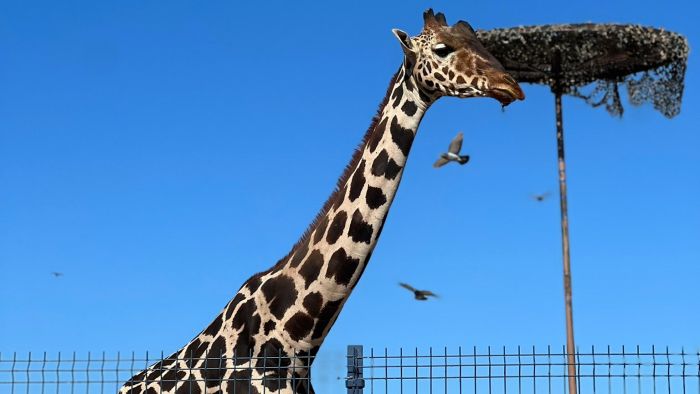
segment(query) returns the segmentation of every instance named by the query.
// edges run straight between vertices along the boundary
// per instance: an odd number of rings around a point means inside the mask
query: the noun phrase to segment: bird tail
[[[464,156],[459,156],[458,162],[462,165],[466,164],[469,161],[470,157],[469,155],[462,155]]]

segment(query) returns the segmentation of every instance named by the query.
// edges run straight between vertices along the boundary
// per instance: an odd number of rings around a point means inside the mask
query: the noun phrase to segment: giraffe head
[[[491,97],[497,99],[504,106],[515,100],[524,100],[524,94],[517,83],[505,70],[498,60],[488,52],[478,39],[472,27],[466,22],[460,21],[451,26],[447,25],[445,17],[442,13],[434,14],[431,8],[424,12],[424,28],[418,36],[411,37],[402,30],[393,29],[394,34],[400,42],[405,55],[405,61],[422,91],[433,97],[452,96],[464,98],[471,97]]]

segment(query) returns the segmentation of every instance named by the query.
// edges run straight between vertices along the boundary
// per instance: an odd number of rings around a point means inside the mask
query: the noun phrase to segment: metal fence
[[[545,349],[527,348],[458,348],[454,350],[430,348],[426,351],[400,349],[396,352],[390,352],[386,349],[364,351],[360,346],[349,346],[348,351],[348,374],[346,380],[348,394],[373,393],[403,393],[538,394],[567,393],[568,366],[566,349],[549,347]],[[654,346],[647,349],[622,347],[614,349],[610,347],[601,348],[579,349],[575,355],[575,367],[579,393],[605,394],[672,394],[700,394],[700,352],[687,353],[684,349],[672,351],[667,347],[660,349]]]
[[[160,382],[160,386],[146,391],[135,389],[129,392],[155,394],[170,392],[175,388],[178,393],[189,393],[193,394],[213,391],[225,393],[258,393],[254,387],[259,386],[270,392],[286,387],[299,394],[310,394],[311,374],[291,364],[290,359],[278,354],[264,354],[259,357],[252,356],[228,358],[219,354],[204,353],[200,357],[196,356],[184,358],[164,357],[163,353],[156,355],[147,352],[143,355],[117,353],[111,356],[103,352],[83,355],[58,353],[54,357],[45,352],[40,354],[30,352],[26,354],[0,353],[0,393],[116,393],[125,383],[134,384]],[[308,366],[311,356],[297,356],[295,360]],[[141,373],[147,369],[149,373]]]
[[[325,392],[356,394],[395,393],[542,394],[567,393],[567,365],[565,348],[520,348],[441,348],[388,350],[364,349],[360,346],[349,346],[347,354],[347,373],[344,379],[337,380],[337,386],[325,387]],[[700,352],[654,347],[645,348],[613,347],[579,349],[576,354],[576,377],[579,393],[605,394],[700,394]],[[163,354],[139,356],[133,353],[110,355],[104,353],[70,354],[0,353],[0,393],[114,393],[129,379],[142,370],[162,360]],[[207,372],[213,365],[192,360],[182,360],[191,370],[196,369]],[[278,358],[273,356],[261,362],[266,370],[279,370]],[[219,373],[233,365],[215,357]],[[240,384],[250,385],[250,381],[234,373]],[[224,383],[223,393],[231,390],[232,378]],[[249,359],[247,370],[251,371],[258,362]],[[247,368],[237,365],[238,372]],[[308,391],[308,385],[304,384],[304,392]]]

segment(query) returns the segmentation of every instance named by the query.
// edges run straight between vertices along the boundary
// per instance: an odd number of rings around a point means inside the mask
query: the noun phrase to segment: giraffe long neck
[[[308,349],[314,355],[363,272],[376,244],[399,185],[410,150],[420,122],[432,99],[419,91],[410,72],[403,66],[392,79],[387,95],[366,135],[338,183],[338,187],[305,235],[290,253],[282,269],[291,278],[295,278],[295,288],[299,291],[297,303],[301,307],[281,327],[297,349]]]
[[[419,92],[411,74],[403,66],[392,80],[386,97],[362,142],[338,183],[338,187],[312,224],[289,254],[269,270],[252,276],[208,327],[180,350],[136,375],[121,388],[120,393],[138,394],[146,392],[147,387],[165,393],[183,390],[199,393],[215,386],[227,393],[230,388],[254,386],[258,392],[313,392],[312,388],[298,389],[309,382],[286,380],[306,376],[315,355],[364,270],[378,239],[401,179],[406,161],[421,118],[433,100]],[[219,356],[228,358],[223,369]],[[258,358],[253,366],[251,356]]]

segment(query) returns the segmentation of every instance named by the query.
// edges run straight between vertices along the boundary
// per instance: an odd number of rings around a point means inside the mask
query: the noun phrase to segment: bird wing
[[[404,288],[408,289],[409,291],[414,292],[417,290],[413,288],[413,287],[405,283],[401,283],[400,281],[399,285]]]
[[[449,160],[443,157],[440,157],[433,165],[434,168],[438,168],[443,166],[449,162]]]
[[[423,295],[428,296],[438,297],[439,296],[431,291],[427,290],[423,290],[421,291]]]
[[[463,140],[463,133],[459,132],[453,139],[450,144],[448,150],[450,153],[459,154],[460,151],[462,146]]]

